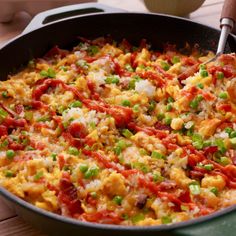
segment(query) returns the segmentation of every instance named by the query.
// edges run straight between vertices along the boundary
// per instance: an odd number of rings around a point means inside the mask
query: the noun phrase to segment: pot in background
[[[52,8],[73,4],[80,3],[92,2],[96,2],[98,0],[43,0],[45,1],[39,0],[0,0],[0,23],[3,23],[10,22],[13,18],[16,13],[19,12],[23,11],[29,13],[32,17],[40,12],[48,10]]]
[[[205,0],[144,0],[144,2],[148,10],[152,12],[161,13],[172,15],[181,16],[185,16],[192,12],[196,10],[203,4]]]

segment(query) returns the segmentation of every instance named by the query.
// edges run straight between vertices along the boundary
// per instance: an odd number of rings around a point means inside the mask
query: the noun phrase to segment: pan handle
[[[125,10],[117,8],[115,8],[105,5],[97,3],[81,3],[83,4],[78,4],[61,7],[45,11],[40,13],[36,15],[22,33],[23,34],[25,34],[31,31],[39,28],[45,25],[53,22],[60,21],[67,18],[72,18],[81,15],[96,13],[111,12],[109,13],[120,12],[125,12]]]

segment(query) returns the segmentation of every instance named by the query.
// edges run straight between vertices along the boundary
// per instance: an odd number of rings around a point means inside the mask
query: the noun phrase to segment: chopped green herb
[[[212,187],[210,191],[211,192],[215,194],[217,196],[219,193],[218,189],[216,187]]]
[[[3,91],[2,93],[2,97],[5,98],[9,98],[8,91]]]
[[[164,181],[164,177],[162,176],[158,173],[153,173],[152,177],[154,182],[160,182]]]
[[[1,120],[5,119],[8,115],[8,113],[4,110],[1,108],[0,109],[0,118]]]
[[[95,45],[92,45],[88,47],[87,51],[90,56],[93,56],[99,52],[99,47]]]
[[[200,82],[197,86],[198,88],[203,89],[204,87],[205,86],[201,83]]]
[[[37,181],[43,177],[43,172],[41,171],[39,172],[37,172],[34,177],[34,180]]]
[[[117,204],[117,205],[121,205],[123,198],[122,197],[117,195],[117,197],[116,195],[113,199],[113,202]]]
[[[1,147],[3,147],[3,148],[8,146],[9,143],[7,139],[6,139],[1,143]]]
[[[230,134],[233,130],[231,127],[226,127],[225,130],[226,133]]]
[[[161,63],[162,70],[163,69],[166,71],[168,71],[170,67],[170,66],[167,62],[163,61]]]
[[[132,223],[134,223],[134,224],[139,222],[140,221],[145,219],[145,218],[144,214],[140,213],[139,214],[132,216],[131,219]]]
[[[224,140],[222,139],[217,139],[216,138],[215,143],[217,146],[220,152],[223,154],[227,151],[227,149],[224,143]]]
[[[142,148],[140,148],[139,151],[140,155],[142,155],[143,156],[148,154],[146,150]]]
[[[134,71],[130,64],[126,64],[125,67],[126,70],[130,72],[133,72]]]
[[[5,172],[5,176],[8,178],[10,178],[14,176],[14,173],[12,171],[8,170]]]
[[[228,165],[229,163],[230,165],[230,161],[229,158],[228,158],[224,156],[222,158],[221,156],[219,160],[216,161],[219,163],[224,166]]]
[[[154,110],[156,105],[156,103],[153,99],[151,102],[150,100],[150,106],[149,104],[148,111],[150,112]]]
[[[174,101],[175,100],[171,97],[168,97],[167,102],[169,103],[173,103]]]
[[[51,156],[54,162],[55,161],[57,160],[57,154],[56,153],[52,153]]]
[[[44,116],[43,116],[37,119],[36,121],[39,122],[43,122],[50,121],[51,120],[50,116],[46,115]]]
[[[165,116],[164,113],[159,113],[157,116],[157,118],[159,121],[163,120]]]
[[[178,56],[174,56],[171,61],[173,64],[179,63],[180,61],[180,57]]]
[[[190,208],[186,205],[183,205],[183,203],[180,207],[182,211],[188,211],[189,209]]]

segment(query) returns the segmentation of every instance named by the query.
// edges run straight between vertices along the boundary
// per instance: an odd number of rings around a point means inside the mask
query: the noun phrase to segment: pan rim
[[[91,229],[119,231],[140,231],[144,232],[151,231],[153,232],[175,230],[179,229],[183,229],[189,226],[193,226],[201,223],[205,223],[209,220],[212,220],[233,212],[236,211],[236,204],[208,215],[193,219],[182,222],[167,225],[147,226],[130,226],[116,225],[102,224],[82,221],[60,215],[44,210],[33,205],[23,200],[10,192],[6,189],[0,185],[0,195],[4,198],[11,202],[32,212],[38,214],[43,217],[49,218],[56,221],[61,222],[79,227],[86,227]],[[163,14],[152,13],[130,12],[116,12],[114,13],[95,13],[87,15],[76,16],[65,19],[63,19],[43,25],[41,27],[28,31],[27,33],[21,34],[9,41],[0,48],[0,51],[9,46],[16,41],[20,39],[25,36],[29,35],[35,31],[48,27],[55,24],[60,24],[60,22],[72,21],[78,18],[83,18],[96,16],[113,15],[139,15],[163,17],[178,20],[210,29],[214,31],[220,32],[220,30],[211,26],[206,25],[192,20],[180,17]],[[234,39],[236,39],[236,35],[230,34]]]

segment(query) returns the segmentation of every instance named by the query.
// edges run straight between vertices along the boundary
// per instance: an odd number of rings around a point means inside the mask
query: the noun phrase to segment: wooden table
[[[42,236],[43,234],[34,229],[29,225],[25,223],[13,212],[0,200],[0,236]],[[223,0],[206,0],[203,6],[199,9],[190,15],[190,19],[206,24],[210,25],[217,28],[219,27],[219,20],[221,8],[222,8]],[[0,46],[6,41],[20,33],[29,22],[31,17],[25,13],[20,13],[15,17],[14,21],[8,24],[0,24]],[[139,11],[147,12],[146,8],[141,0],[131,0],[127,1],[121,0],[98,0],[98,2],[117,7],[125,9],[129,11]]]

